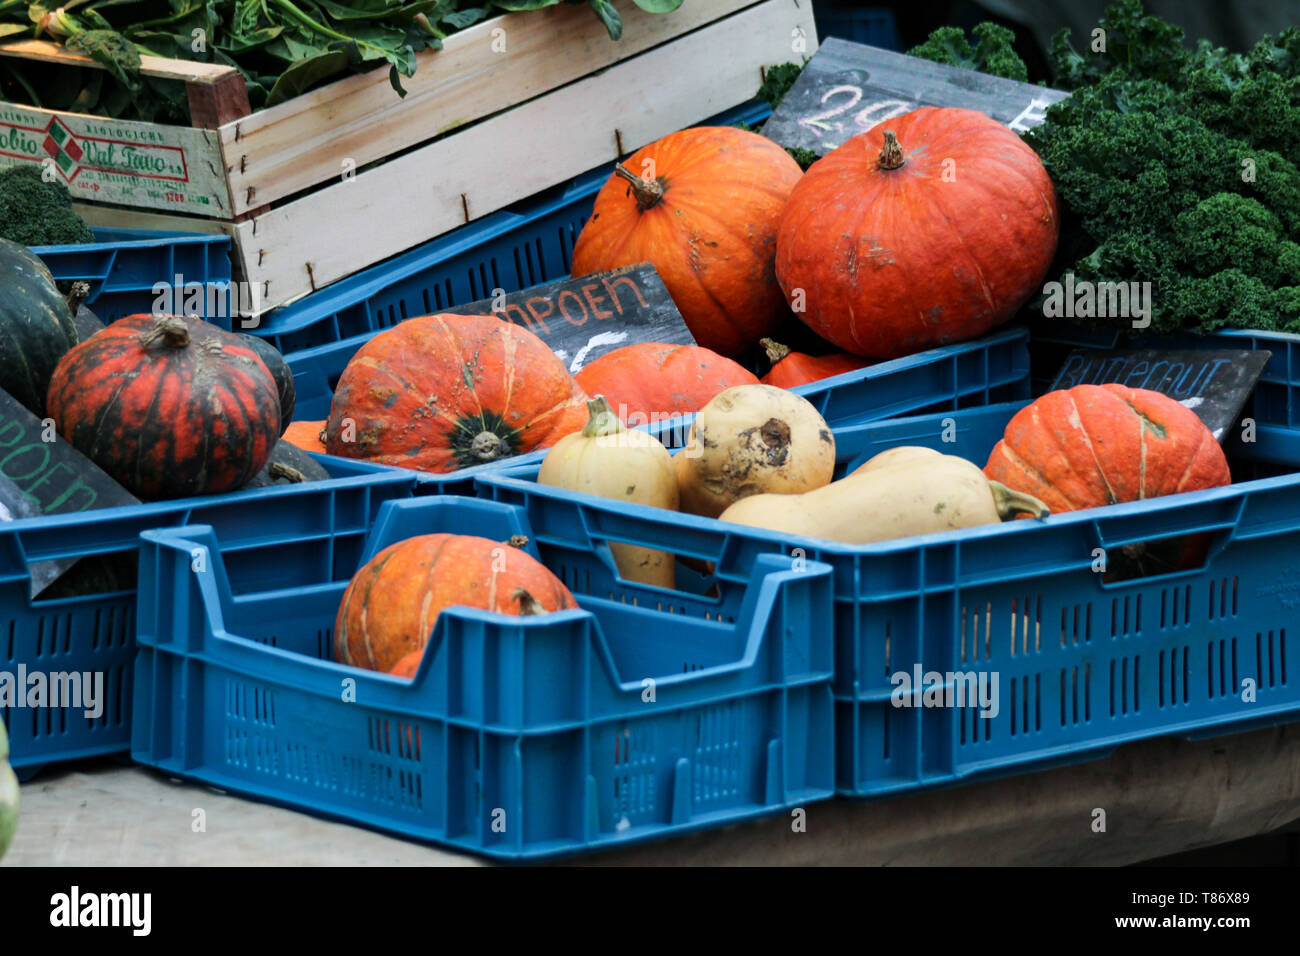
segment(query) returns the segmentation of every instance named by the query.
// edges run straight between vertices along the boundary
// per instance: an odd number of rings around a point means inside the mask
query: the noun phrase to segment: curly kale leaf
[[[938,28],[921,44],[908,51],[908,55],[1023,82],[1027,81],[1027,70],[1023,61],[1014,49],[1015,34],[1010,30],[992,22],[983,22],[972,29],[976,41],[973,47],[960,27],[947,26]]]

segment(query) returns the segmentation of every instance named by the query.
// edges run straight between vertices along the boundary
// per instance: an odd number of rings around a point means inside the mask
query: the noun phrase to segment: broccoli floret
[[[908,51],[909,55],[1023,82],[1027,81],[1027,67],[1014,49],[1015,34],[1010,30],[992,22],[983,22],[973,28],[972,33],[976,40],[973,48],[961,28],[950,26],[941,27],[932,32],[925,42]]]
[[[70,194],[62,183],[44,181],[41,169],[31,164],[0,170],[0,236],[21,245],[36,246],[91,243],[95,238],[91,228],[72,210]]]

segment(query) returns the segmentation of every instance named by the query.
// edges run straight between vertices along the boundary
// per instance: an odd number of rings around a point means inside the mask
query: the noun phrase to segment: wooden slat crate
[[[144,73],[187,82],[193,127],[127,122],[0,103],[0,165],[55,159],[83,214],[94,225],[228,233],[233,239],[236,274],[257,288],[261,313],[299,299],[312,291],[753,97],[765,66],[811,56],[817,43],[810,0],[690,0],[670,14],[646,14],[628,0],[615,0],[624,20],[624,37],[615,43],[585,4],[497,17],[450,36],[441,51],[425,51],[402,99],[389,86],[387,67],[349,77],[266,110],[250,114],[242,80],[229,68],[145,57]],[[40,41],[0,44],[0,54],[92,66],[94,62]]]

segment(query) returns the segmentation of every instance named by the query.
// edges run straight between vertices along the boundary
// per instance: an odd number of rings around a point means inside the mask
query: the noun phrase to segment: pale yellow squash
[[[854,544],[860,544],[997,523],[1021,514],[1042,518],[1050,512],[1041,502],[986,478],[978,466],[962,458],[938,454],[898,455],[878,468],[863,467],[828,486],[799,495],[758,495],[735,503],[721,515],[721,520],[792,534]]]
[[[547,453],[538,475],[538,483],[617,500],[671,510],[678,509],[679,497],[670,454],[659,440],[644,432],[626,428],[610,408],[605,398],[599,395],[588,402],[590,417],[584,429],[564,437]],[[621,576],[626,580],[673,589],[675,582],[675,563],[673,555],[657,550],[611,542],[610,548]]]

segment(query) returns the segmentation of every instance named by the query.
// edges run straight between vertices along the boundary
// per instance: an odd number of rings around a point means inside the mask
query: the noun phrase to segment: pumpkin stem
[[[602,394],[588,400],[589,419],[582,432],[583,436],[589,438],[601,437],[622,432],[626,430],[622,422],[610,407],[606,398]]]
[[[629,182],[640,212],[644,212],[658,204],[664,196],[664,188],[661,181],[653,179],[645,179],[628,170],[622,163],[616,163],[614,173]]]
[[[525,588],[519,587],[512,594],[512,599],[520,604],[520,616],[536,616],[548,613],[543,605]]]
[[[190,342],[190,332],[184,320],[178,316],[166,315],[159,317],[150,331],[140,336],[140,342],[143,348],[148,348],[161,336],[165,345],[170,348],[182,348],[188,346]]]
[[[271,462],[268,466],[268,473],[272,478],[283,479],[296,483],[303,483],[308,480],[302,472],[292,467],[279,462]]]
[[[527,546],[529,539],[526,535],[519,534],[511,536],[506,543],[511,547],[522,550]]]
[[[884,144],[878,156],[877,163],[880,169],[891,170],[903,166],[905,162],[903,151],[894,132],[886,129],[883,133]]]
[[[994,498],[996,508],[1002,520],[1007,520],[1022,512],[1040,520],[1051,515],[1050,510],[1042,501],[1031,495],[1013,490],[998,481],[989,479],[988,483]]]
[[[759,343],[766,351],[767,357],[770,363],[774,366],[790,355],[791,351],[789,347],[779,343],[770,338],[762,338]]]
[[[82,305],[89,296],[91,289],[90,284],[84,281],[77,281],[72,284],[69,292],[66,298],[67,305],[74,318]]]
[[[472,441],[469,450],[469,455],[477,462],[490,462],[508,456],[510,452],[507,443],[502,440],[500,436],[490,431],[484,431],[477,434]]]

